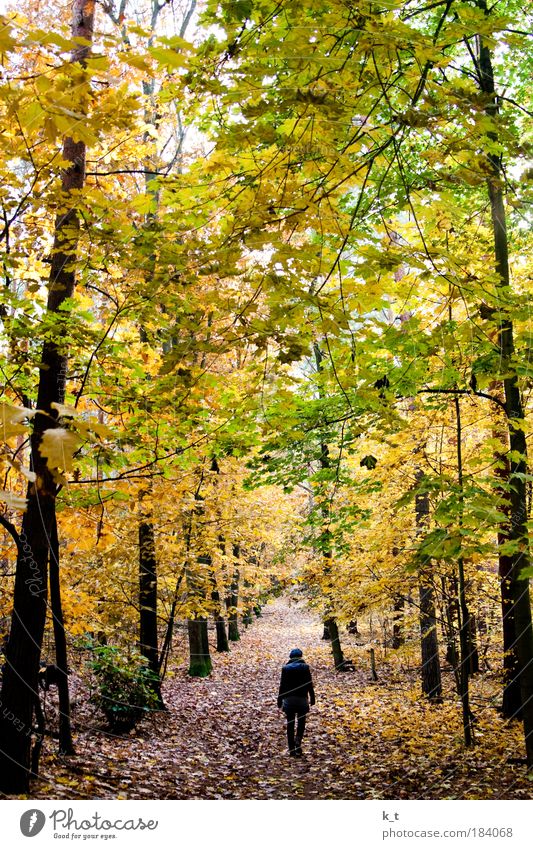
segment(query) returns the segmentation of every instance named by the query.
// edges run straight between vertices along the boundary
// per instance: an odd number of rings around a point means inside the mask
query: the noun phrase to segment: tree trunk
[[[529,590],[530,550],[527,524],[528,510],[526,477],[527,471],[527,447],[525,434],[522,424],[524,413],[516,369],[513,363],[514,353],[513,323],[504,311],[496,311],[499,317],[498,330],[498,345],[503,378],[505,405],[509,437],[510,458],[509,483],[510,521],[503,530],[507,541],[514,544],[509,573],[509,593],[513,610],[517,672],[519,678],[527,764],[529,769],[533,768],[533,631]],[[507,302],[509,296],[510,280],[506,218],[503,190],[504,175],[499,155],[490,152],[486,157],[492,173],[487,180],[494,240],[495,259],[501,293]],[[480,90],[489,97],[485,112],[494,119],[498,112],[491,53],[481,35],[478,39],[478,69]],[[486,0],[478,0],[479,6],[488,14]],[[495,133],[489,133],[493,140],[497,141]]]
[[[228,595],[226,599],[226,605],[228,613],[228,637],[230,641],[235,642],[240,640],[238,624],[238,604],[239,582],[240,575],[238,567],[234,572]],[[240,547],[237,545],[233,545],[233,556],[237,561],[240,556]]]
[[[140,620],[139,645],[140,653],[148,660],[148,666],[154,677],[153,689],[157,697],[160,709],[164,707],[161,691],[158,640],[157,601],[157,566],[154,527],[149,517],[145,516],[139,523],[138,529],[139,539],[139,598]]]
[[[479,673],[479,656],[477,636],[477,620],[475,614],[470,614],[470,643],[469,641],[470,649],[470,676]]]
[[[438,651],[438,644],[433,587],[427,580],[426,576],[421,575],[419,581],[420,615],[421,643],[421,658],[422,662],[421,671],[422,690],[429,700],[436,703],[442,702],[442,688],[440,667]]]
[[[369,652],[370,656],[370,660],[372,679],[377,682],[378,678],[376,668],[375,653],[375,649],[371,648]]]
[[[68,678],[68,669],[67,646],[61,598],[58,531],[56,519],[53,524],[51,542],[49,568],[50,600],[54,634],[59,706],[59,752],[64,755],[71,755],[75,754],[74,744],[72,739],[70,702]]]
[[[404,600],[402,596],[398,596],[394,599],[393,606],[394,613],[393,616],[393,624],[392,647],[393,649],[397,649],[404,645],[405,640],[403,622],[404,624]]]
[[[346,668],[340,640],[338,627],[332,611],[333,605],[332,592],[324,589],[324,594],[326,598],[326,604],[322,639],[331,641],[335,669],[339,671]],[[329,582],[333,558],[333,548],[331,544],[331,532],[329,526],[329,507],[322,502],[321,509],[323,523],[322,538],[320,542],[323,555],[324,569],[324,579]],[[321,441],[319,461],[321,470],[327,470],[331,467],[328,443]],[[322,372],[324,355],[320,348],[318,342],[313,342],[313,349],[318,374]]]
[[[419,600],[420,608],[419,615],[421,635],[421,675],[422,691],[432,703],[442,703],[442,689],[440,663],[433,588],[431,581],[426,569],[420,568],[419,573]],[[427,493],[419,493],[416,497],[415,508],[417,529],[419,533],[426,527],[429,516],[429,497]],[[417,475],[419,481],[422,476],[421,471]]]
[[[466,587],[464,563],[464,559],[461,554],[457,559],[458,579],[459,629],[460,653],[460,667],[459,674],[464,738],[466,747],[473,745],[474,737],[470,701],[469,680],[471,664],[471,646],[470,642],[471,630],[471,621],[466,596]],[[456,421],[458,480],[459,492],[459,528],[462,529],[463,523],[463,505],[464,501],[463,490],[462,434],[460,402],[457,395],[454,401]],[[451,319],[451,305],[450,307],[450,321]]]
[[[341,645],[338,627],[336,620],[334,618],[330,618],[324,622],[330,635],[332,652],[333,656],[335,669],[338,671],[343,671],[345,664],[345,660]]]
[[[195,677],[206,677],[212,672],[212,664],[208,636],[208,619],[203,616],[196,616],[188,620],[188,629],[190,656],[189,675]],[[205,585],[195,577],[188,575],[188,584],[192,594],[205,600],[206,596]],[[200,555],[197,559],[199,564],[210,567],[212,562],[210,555]]]
[[[216,652],[227,652],[230,650],[229,646],[225,620],[222,611],[220,596],[216,583],[216,577],[214,573],[212,574],[213,588],[211,594],[211,599],[213,603],[213,609],[216,632]]]
[[[166,669],[172,645],[172,640],[175,621],[175,617],[178,600],[178,595],[185,572],[185,568],[177,579],[166,628],[159,660],[160,677],[161,681],[166,673]]]
[[[55,516],[57,485],[39,449],[44,430],[53,427],[57,412],[51,405],[64,402],[67,368],[67,353],[59,344],[50,339],[43,343],[37,402],[37,408],[49,415],[36,415],[31,440],[32,467],[38,478],[27,487],[28,506],[22,520],[21,543],[18,553],[11,629],[5,653],[6,658],[1,695],[2,713],[0,720],[0,791],[9,794],[24,794],[29,792],[32,717],[37,690],[38,673],[47,605],[47,576],[51,537]],[[86,150],[85,143],[66,137],[63,144],[62,159],[67,163],[61,180],[66,209],[56,217],[47,306],[47,313],[56,315],[58,339],[61,321],[67,322],[69,313],[61,310],[62,304],[73,296],[75,285],[75,266],[79,237],[79,216],[70,199],[84,187]],[[84,65],[90,52],[93,35],[95,0],[73,0],[71,37],[84,40],[72,51],[71,61]]]
[[[505,451],[495,453],[494,473],[501,482],[497,489],[500,501],[499,508],[506,518],[498,527],[498,570],[500,582],[500,590],[502,617],[502,624],[504,685],[501,710],[503,716],[507,718],[521,718],[521,698],[517,656],[515,646],[514,608],[511,594],[513,561],[511,555],[503,553],[503,547],[508,540],[511,511],[507,492],[510,470],[509,460]],[[494,421],[492,432],[493,438],[501,440],[504,445],[508,442],[508,436],[498,422]],[[491,387],[493,395],[498,390],[494,383]]]
[[[188,674],[193,677],[206,677],[210,675],[212,670],[212,664],[209,650],[207,620],[205,617],[196,617],[198,618],[188,620],[188,629],[190,660]]]

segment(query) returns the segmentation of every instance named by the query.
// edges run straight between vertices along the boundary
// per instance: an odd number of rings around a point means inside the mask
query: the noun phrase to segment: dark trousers
[[[288,706],[285,707],[285,711],[287,722],[287,733],[288,747],[291,752],[300,747],[301,742],[305,731],[306,718],[308,707],[304,713],[296,707]],[[296,742],[295,739],[295,728],[296,719],[297,717]]]

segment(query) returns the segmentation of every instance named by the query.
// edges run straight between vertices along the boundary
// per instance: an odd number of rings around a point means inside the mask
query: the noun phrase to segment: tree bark
[[[148,516],[144,516],[139,523],[138,529],[139,545],[139,608],[140,612],[139,627],[139,646],[140,652],[147,660],[148,666],[154,677],[154,684],[153,688],[158,700],[158,707],[164,708],[161,690],[158,640],[157,601],[157,565],[154,528],[153,523]]]
[[[329,588],[323,592],[327,598],[322,639],[331,640],[334,664],[337,671],[346,669],[337,623],[332,611],[333,605],[332,594]],[[328,507],[322,503],[321,509],[324,525],[321,543],[321,549],[323,553],[324,569],[324,579],[329,582],[333,558],[333,551],[331,543],[331,534],[328,524],[329,520]],[[328,443],[321,441],[319,461],[321,470],[326,470],[331,467]],[[324,356],[318,343],[314,341],[313,349],[318,374],[322,371]]]
[[[189,675],[195,677],[206,677],[212,672],[212,664],[208,636],[208,619],[203,616],[195,616],[188,620],[188,629],[190,656]],[[205,600],[206,592],[202,582],[189,574],[188,579],[188,585],[192,594]],[[197,559],[199,564],[210,567],[213,559],[208,555],[200,555]]]
[[[223,614],[219,591],[217,586],[215,574],[213,572],[212,576],[213,588],[211,594],[211,599],[213,603],[213,610],[216,632],[216,652],[227,652],[230,650],[229,646],[225,620]]]
[[[470,676],[478,673],[480,668],[479,665],[479,656],[477,634],[477,618],[474,614],[470,614],[470,657],[469,655],[470,663]]]
[[[419,616],[421,635],[421,675],[422,691],[432,703],[442,703],[442,688],[438,641],[433,586],[426,569],[420,568],[419,573]],[[420,493],[416,496],[415,509],[417,530],[419,533],[426,527],[429,516],[429,497],[427,493]],[[417,476],[420,481],[422,475],[420,471]]]
[[[191,677],[206,677],[210,675],[212,670],[212,663],[209,650],[207,620],[205,617],[196,617],[198,618],[188,620],[188,630],[190,661],[188,673]]]
[[[515,645],[514,609],[511,591],[512,583],[513,559],[509,554],[505,554],[503,548],[508,539],[511,510],[507,490],[510,473],[510,468],[508,456],[504,451],[495,453],[494,473],[502,483],[496,489],[499,500],[499,509],[505,515],[505,520],[499,524],[497,539],[498,543],[498,571],[500,582],[500,590],[502,618],[503,664],[504,675],[501,714],[507,718],[521,718],[521,697],[517,655]],[[492,430],[493,437],[508,444],[508,435],[495,420]],[[496,391],[496,387],[492,386],[492,392]]]
[[[335,669],[342,672],[345,667],[345,660],[340,641],[338,626],[336,620],[333,618],[328,618],[324,624],[328,629],[330,635],[332,652]]]
[[[473,746],[474,736],[470,703],[469,677],[472,659],[470,638],[471,634],[471,624],[469,608],[467,604],[464,559],[461,553],[457,560],[458,578],[459,628],[460,654],[460,664],[459,675],[464,737],[466,747]],[[462,436],[462,428],[459,396],[455,396],[454,403],[456,420],[457,458],[459,494],[459,528],[463,527],[463,508],[464,504],[463,485]],[[450,307],[450,321],[451,319],[451,305]]]
[[[49,573],[50,591],[50,600],[53,623],[57,674],[57,682],[59,705],[59,753],[66,755],[71,755],[75,754],[71,728],[71,715],[68,676],[68,667],[67,646],[61,597],[59,547],[57,520],[53,524],[53,530],[51,538]]]
[[[36,414],[30,445],[32,466],[37,477],[35,483],[30,483],[27,493],[28,505],[22,521],[21,546],[18,553],[11,628],[5,654],[6,658],[1,695],[2,713],[0,717],[0,791],[9,794],[24,794],[29,792],[32,717],[37,690],[38,673],[47,605],[47,576],[51,537],[55,517],[57,485],[39,449],[44,431],[53,426],[58,413],[50,405],[64,402],[67,368],[67,353],[61,345],[50,339],[43,344],[38,390],[37,408],[48,415]],[[82,190],[85,182],[86,145],[67,136],[63,144],[62,158],[68,164],[63,173],[61,186],[66,208],[56,219],[47,304],[47,314],[56,314],[57,322],[68,321],[68,312],[61,310],[63,303],[73,295],[75,286],[75,263],[77,256],[80,225],[73,194]],[[84,40],[73,49],[70,61],[84,65],[89,55],[93,37],[95,0],[73,0],[71,34],[73,38]]]
[[[517,374],[513,362],[515,350],[513,321],[504,313],[498,311],[501,317],[498,324],[498,345],[503,378],[505,411],[507,419],[510,454],[509,485],[510,521],[503,530],[506,540],[514,545],[509,573],[509,589],[514,621],[517,674],[520,684],[521,706],[528,769],[533,768],[533,633],[528,574],[531,566],[529,538],[527,525],[528,507],[526,478],[527,468],[527,442],[522,424],[524,413]],[[489,152],[487,159],[491,172],[487,182],[494,241],[495,263],[501,292],[507,299],[511,284],[508,250],[508,242],[503,187],[504,176],[499,155]],[[488,98],[486,113],[494,119],[498,114],[491,51],[480,35],[478,39],[478,68],[480,89]],[[478,0],[479,6],[489,15],[486,0]]]
[[[393,607],[393,623],[392,646],[393,649],[399,649],[405,642],[403,622],[404,624],[404,600],[402,596],[398,596],[394,598]]]
[[[228,594],[226,598],[226,605],[228,613],[228,637],[230,641],[235,642],[240,640],[240,635],[238,625],[238,604],[239,582],[240,576],[239,569],[235,568]],[[237,545],[233,545],[233,556],[237,562],[240,557],[240,547]]]

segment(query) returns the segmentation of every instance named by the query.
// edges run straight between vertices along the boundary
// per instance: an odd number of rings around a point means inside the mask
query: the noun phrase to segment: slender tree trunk
[[[505,718],[521,718],[521,698],[515,635],[514,609],[511,591],[512,584],[513,558],[504,552],[504,545],[508,542],[511,517],[511,509],[507,490],[510,477],[510,465],[506,452],[498,451],[495,455],[494,471],[501,484],[496,488],[499,499],[499,509],[505,516],[498,529],[498,569],[500,584],[502,623],[504,685],[501,710]],[[495,421],[492,430],[493,438],[501,440],[504,445],[508,442],[508,437],[500,422]],[[497,391],[497,386],[491,385],[493,393]]]
[[[510,521],[505,529],[507,541],[514,544],[514,551],[511,555],[512,564],[509,574],[509,593],[512,601],[515,635],[515,646],[521,697],[521,712],[523,721],[527,764],[529,769],[533,768],[533,633],[528,575],[531,567],[529,538],[527,525],[528,511],[527,486],[527,446],[525,433],[522,424],[524,413],[516,369],[513,364],[514,352],[513,324],[504,311],[499,311],[498,342],[504,389],[505,409],[508,423],[510,452],[509,497],[511,512]],[[507,301],[510,288],[510,275],[506,218],[503,190],[504,175],[500,158],[496,153],[488,153],[487,158],[491,171],[488,181],[488,193],[490,202],[496,266],[501,293]],[[478,37],[478,68],[480,89],[489,97],[485,112],[492,118],[496,118],[498,111],[491,52],[483,37]],[[489,15],[486,0],[478,0],[478,5]]]
[[[160,680],[164,679],[172,645],[172,641],[179,590],[184,576],[184,571],[177,580],[165,633],[158,666],[160,670]]]
[[[228,613],[228,637],[230,641],[235,642],[240,640],[240,635],[238,625],[238,601],[240,572],[236,566],[233,575],[229,592],[226,598],[226,605]],[[238,563],[240,556],[240,547],[237,545],[233,545],[233,556]]]
[[[0,699],[3,708],[0,717],[0,791],[9,794],[29,793],[32,718],[37,690],[39,663],[46,617],[49,550],[55,515],[57,485],[39,449],[44,431],[53,426],[57,413],[51,405],[64,402],[67,368],[67,353],[63,346],[51,339],[43,343],[38,391],[37,408],[48,415],[37,414],[31,438],[31,454],[33,470],[38,478],[27,487],[28,506],[23,518],[15,581],[14,604]],[[62,192],[65,199],[65,211],[61,211],[56,220],[47,306],[47,313],[56,315],[57,329],[55,338],[59,337],[59,321],[68,321],[68,312],[61,310],[63,303],[73,296],[75,285],[75,264],[78,246],[80,223],[73,196],[84,187],[86,150],[84,142],[67,137],[63,143],[62,159],[67,163],[62,178]],[[73,0],[71,37],[84,40],[73,50],[71,61],[84,65],[90,52],[93,35],[95,0]]]
[[[470,653],[470,676],[478,673],[480,668],[479,665],[479,656],[477,634],[477,620],[475,614],[470,614],[470,633],[469,637]]]
[[[326,601],[326,609],[324,619],[324,627],[322,639],[331,640],[335,670],[346,670],[345,660],[341,645],[338,626],[332,611],[333,606],[332,591],[325,591]],[[321,548],[323,555],[325,581],[329,581],[333,559],[333,551],[329,521],[329,514],[328,507],[323,503],[321,508],[324,526],[321,543]],[[321,442],[319,462],[321,470],[325,471],[331,468],[329,445],[325,442]],[[318,343],[314,341],[313,346],[317,372],[321,373],[324,356]]]
[[[59,753],[66,755],[75,755],[71,729],[71,715],[68,676],[68,664],[66,636],[62,606],[60,580],[59,542],[58,537],[57,520],[54,520],[51,539],[49,571],[51,613],[52,613],[56,660],[59,707]]]
[[[442,629],[446,644],[446,660],[452,667],[454,674],[458,695],[460,692],[459,661],[455,636],[458,629],[456,622],[458,622],[457,607],[457,595],[454,586],[454,580],[441,577],[442,589],[443,608],[441,617]],[[452,589],[448,591],[448,584],[451,584]]]
[[[422,691],[432,703],[442,703],[442,688],[438,641],[433,586],[426,568],[419,570],[419,615],[421,635],[421,675]],[[426,526],[429,518],[429,497],[427,493],[421,493],[416,496],[415,506],[417,530],[421,532]],[[420,481],[422,475],[420,471],[417,476]]]
[[[341,645],[338,627],[336,620],[333,618],[328,618],[324,624],[328,629],[330,635],[332,652],[333,656],[335,669],[338,671],[343,671],[345,667],[345,660]]]
[[[211,598],[213,605],[213,613],[215,622],[216,634],[216,648],[217,652],[226,652],[230,651],[223,609],[217,582],[217,578],[214,569],[211,574],[212,587]],[[219,546],[222,556],[225,556],[226,549],[224,536],[219,535]]]
[[[158,707],[164,708],[161,690],[158,640],[157,601],[157,566],[154,527],[149,515],[145,514],[139,523],[138,529],[139,541],[139,598],[140,620],[139,645],[140,653],[148,660],[148,666],[154,677],[154,683],[153,688],[158,700]]]
[[[223,614],[219,591],[217,587],[216,578],[214,573],[212,575],[213,588],[211,594],[211,599],[213,603],[213,610],[216,632],[216,648],[217,652],[229,652],[229,646],[225,620]]]
[[[470,615],[467,603],[464,559],[461,554],[457,559],[458,575],[458,591],[459,613],[460,668],[459,672],[464,738],[466,747],[473,745],[474,737],[470,704],[469,680],[471,664],[471,646],[470,642],[471,626]],[[463,527],[463,506],[464,500],[463,491],[462,428],[460,404],[459,397],[455,396],[454,402],[456,423],[457,459],[459,495],[459,529]],[[450,321],[451,319],[451,305],[450,307]]]

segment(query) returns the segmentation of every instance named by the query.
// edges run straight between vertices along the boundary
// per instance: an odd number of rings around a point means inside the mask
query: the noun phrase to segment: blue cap
[[[290,651],[289,657],[290,659],[302,657],[303,653],[299,648],[295,648]]]

